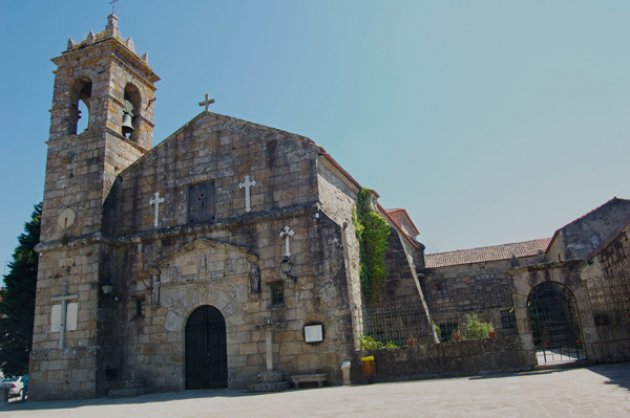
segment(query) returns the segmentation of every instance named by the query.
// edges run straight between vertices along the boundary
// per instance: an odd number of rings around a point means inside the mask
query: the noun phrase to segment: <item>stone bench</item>
[[[317,382],[319,387],[322,387],[323,383],[328,380],[328,373],[310,373],[306,374],[291,375],[291,380],[297,389],[300,383],[307,382]]]

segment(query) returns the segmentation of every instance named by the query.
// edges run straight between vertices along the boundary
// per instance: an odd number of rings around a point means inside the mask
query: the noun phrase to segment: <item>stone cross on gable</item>
[[[65,346],[65,334],[66,330],[75,330],[76,328],[78,303],[68,303],[69,300],[74,300],[79,298],[79,294],[67,294],[67,283],[64,283],[64,288],[63,295],[51,297],[51,301],[56,302],[62,302],[58,305],[53,305],[51,317],[51,331],[60,333],[58,349],[63,349]],[[67,308],[72,307],[72,310]]]
[[[291,256],[289,239],[290,239],[290,237],[294,236],[295,232],[288,226],[285,225],[281,232],[280,231],[280,236],[281,238],[285,238],[285,252],[284,256],[286,257],[290,257]]]
[[[204,109],[207,113],[209,105],[215,102],[216,101],[212,98],[209,98],[208,94],[206,92],[205,96],[205,100],[202,101],[197,105],[202,106],[206,108]]]
[[[158,228],[159,218],[159,205],[165,201],[164,197],[160,197],[160,192],[155,192],[157,193],[154,193],[153,197],[149,202],[150,205],[154,206],[154,227]]]
[[[246,174],[244,181],[244,182],[239,183],[239,188],[241,189],[245,189],[245,198],[246,212],[250,212],[251,210],[251,196],[250,191],[251,187],[252,187],[256,186],[256,182],[252,177],[250,181],[250,176]]]

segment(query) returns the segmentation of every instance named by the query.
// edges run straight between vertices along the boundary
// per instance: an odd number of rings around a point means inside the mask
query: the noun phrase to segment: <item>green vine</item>
[[[357,197],[357,205],[356,210],[353,214],[353,221],[360,246],[360,275],[361,287],[368,304],[379,304],[384,280],[386,275],[385,260],[385,253],[387,249],[387,244],[390,231],[390,227],[382,217],[376,211],[372,210],[370,203],[370,191],[367,189],[361,189]]]

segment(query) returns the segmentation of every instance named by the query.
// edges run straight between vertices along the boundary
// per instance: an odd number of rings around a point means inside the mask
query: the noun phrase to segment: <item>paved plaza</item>
[[[244,391],[224,390],[190,391],[147,395],[134,398],[69,401],[11,403],[0,407],[0,417],[42,418],[183,417],[379,417],[467,417],[587,417],[630,418],[630,363],[576,369],[550,370],[516,374],[496,375],[377,384],[292,390],[280,393],[254,395]]]

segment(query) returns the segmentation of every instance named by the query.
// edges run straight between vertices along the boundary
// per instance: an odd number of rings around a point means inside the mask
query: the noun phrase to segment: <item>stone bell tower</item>
[[[147,64],[147,55],[136,55],[131,38],[123,39],[118,31],[118,18],[111,14],[104,31],[95,34],[91,31],[85,39],[77,43],[70,39],[66,50],[52,61],[56,66],[45,182],[40,242],[38,249],[40,255],[33,343],[30,364],[30,394],[34,399],[91,397],[103,395],[105,374],[101,366],[107,302],[101,286],[111,280],[103,271],[111,248],[103,234],[102,216],[103,204],[118,174],[147,152],[152,145],[155,82],[160,79]]]

